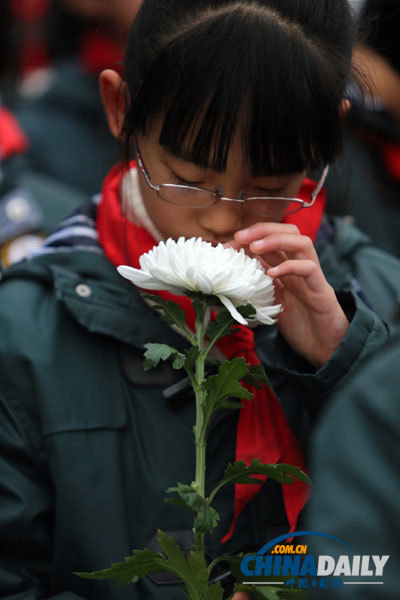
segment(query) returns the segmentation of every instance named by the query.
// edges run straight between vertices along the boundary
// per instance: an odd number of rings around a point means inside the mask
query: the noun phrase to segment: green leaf
[[[241,306],[235,308],[245,319],[248,319],[254,317],[256,313],[256,310],[253,305],[249,304]]]
[[[205,315],[205,314],[207,307],[207,302],[204,298],[203,296],[195,296],[192,301],[193,303],[193,307],[195,311],[198,321],[203,322]]]
[[[164,532],[158,529],[158,542],[163,552],[168,560],[169,566],[174,568],[175,572],[186,572],[188,567],[184,551],[179,547],[176,541],[173,536],[169,536]]]
[[[187,290],[186,295],[191,298],[194,303],[198,301],[205,304],[207,306],[217,306],[222,305],[218,297],[214,295],[203,294],[202,292],[192,291]]]
[[[209,376],[203,384],[208,393],[204,405],[204,419],[206,423],[213,411],[218,408],[240,408],[241,404],[228,401],[228,398],[236,398],[240,399],[251,400],[253,396],[239,381],[247,374],[248,366],[243,358],[236,358],[230,361],[226,361],[222,362],[216,375]]]
[[[203,598],[207,592],[208,582],[208,571],[204,559],[190,551],[187,556],[177,544],[174,538],[158,530],[158,542],[164,554],[154,552],[150,550],[134,550],[132,556],[127,557],[124,562],[114,564],[107,569],[90,573],[74,573],[82,578],[102,580],[115,579],[120,586],[130,583],[135,583],[150,572],[167,571],[175,574],[186,586],[185,595],[189,598]]]
[[[175,302],[171,300],[164,300],[159,296],[151,294],[143,294],[143,298],[145,298],[151,301],[154,308],[158,309],[161,313],[161,317],[164,322],[168,324],[175,324],[182,329],[185,329],[186,325],[186,315],[184,310]]]
[[[133,551],[133,555],[125,558],[124,562],[113,563],[110,568],[90,573],[74,573],[82,578],[102,580],[109,579],[116,579],[119,585],[124,585],[130,583],[134,583],[140,578],[153,571],[155,572],[159,571],[166,570],[165,559],[161,554],[160,554],[147,549],[143,550],[137,550]]]
[[[187,579],[189,579],[195,588],[197,592],[197,597],[203,598],[207,591],[208,585],[208,571],[204,557],[200,556],[191,550],[187,555],[187,565],[188,563]]]
[[[226,335],[232,334],[237,331],[237,327],[232,328],[232,325],[237,324],[230,314],[228,310],[224,309],[219,311],[215,320],[209,323],[206,331],[206,335],[209,339],[211,341],[215,342]],[[238,312],[246,319],[255,315],[256,311],[254,307],[250,304],[238,307],[237,308]]]
[[[179,483],[178,483],[177,487],[168,488],[168,492],[177,494],[179,498],[168,498],[164,500],[168,503],[175,505],[184,505],[192,511],[195,515],[195,527],[197,532],[201,534],[211,533],[215,528],[219,521],[219,516],[216,510],[209,505],[206,499],[199,495],[195,488],[191,486]]]
[[[235,323],[235,321],[227,310],[222,310],[217,313],[217,318],[209,323],[206,331],[206,335],[210,341],[216,341],[224,336],[232,333],[238,329],[231,326]]]
[[[284,463],[270,464],[261,463],[258,459],[253,459],[249,467],[242,461],[235,462],[234,464],[229,464],[225,472],[224,477],[217,485],[211,493],[209,497],[209,502],[211,502],[215,495],[223,485],[230,483],[249,484],[262,483],[262,481],[253,475],[265,475],[281,483],[289,484],[293,483],[297,480],[310,484],[310,480],[306,474],[298,467]]]
[[[267,387],[271,387],[263,366],[260,364],[251,366],[247,374],[244,376],[243,381],[249,385],[256,387],[258,389],[260,389],[262,385],[266,385]]]
[[[161,360],[167,360],[171,357],[173,357],[174,361],[172,365],[174,369],[178,369],[182,368],[186,360],[186,356],[177,351],[175,348],[165,344],[148,343],[143,346],[146,348],[144,365],[144,369],[148,370],[158,365]]]
[[[192,551],[185,556],[183,550],[179,547],[174,538],[159,530],[158,542],[167,559],[167,563],[169,570],[179,576],[186,586],[185,595],[189,598],[202,598],[207,589],[208,583],[208,571],[204,559],[196,554]]]
[[[182,580],[186,587],[188,598],[201,598],[205,595],[208,584],[208,571],[204,559],[191,552],[186,556],[173,537],[158,530],[158,542],[164,554],[158,553],[148,550],[135,550],[132,556],[126,558],[123,563],[115,563],[108,569],[91,573],[76,573],[76,575],[90,579],[116,579],[119,585],[133,583],[150,572],[165,571],[172,572]]]
[[[176,353],[175,358],[172,364],[172,367],[177,370],[182,369],[185,364],[186,358],[186,356],[180,353]]]
[[[231,482],[245,484],[252,484],[258,481],[250,475],[265,475],[281,483],[294,483],[296,479],[303,482],[310,483],[308,476],[299,468],[295,466],[282,463],[272,464],[261,463],[259,459],[253,459],[249,467],[242,461],[235,462],[234,464],[229,464],[225,472],[223,481],[226,483]]]
[[[209,586],[204,600],[222,600],[223,594],[223,588],[220,582],[218,582]]]
[[[170,346],[165,344],[152,343],[148,343],[143,346],[146,348],[145,357],[145,367],[150,364],[149,368],[156,367],[161,360],[167,360],[176,350]]]
[[[185,364],[184,364],[186,371],[192,371],[196,361],[199,356],[200,352],[200,350],[198,346],[191,346],[191,347],[187,353],[186,356]]]

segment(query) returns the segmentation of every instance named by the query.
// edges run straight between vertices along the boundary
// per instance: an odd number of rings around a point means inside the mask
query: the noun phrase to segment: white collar
[[[151,219],[144,204],[140,188],[138,173],[137,168],[130,168],[124,176],[121,183],[122,209],[125,215],[130,221],[143,227],[154,237],[157,242],[161,241],[163,238],[162,234],[158,231]]]

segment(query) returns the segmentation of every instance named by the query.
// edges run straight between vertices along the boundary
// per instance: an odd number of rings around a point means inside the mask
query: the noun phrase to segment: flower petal
[[[243,250],[237,251],[232,248],[224,248],[220,243],[216,246],[199,238],[186,239],[181,237],[176,241],[170,238],[153,247],[150,251],[141,255],[139,262],[141,270],[126,266],[117,268],[120,274],[142,289],[157,290],[166,290],[179,295],[195,291],[218,296],[222,304],[227,308],[234,319],[240,323],[247,324],[246,320],[240,315],[235,307],[250,303],[255,307],[257,314],[253,320],[267,324],[272,324],[281,309],[280,305],[273,305],[275,297],[274,281],[267,275],[261,263],[255,258],[250,258]]]
[[[230,300],[230,299],[223,295],[218,295],[218,297],[221,302],[227,309],[230,313],[232,317],[233,318],[237,321],[243,325],[248,325],[248,323],[236,309]]]

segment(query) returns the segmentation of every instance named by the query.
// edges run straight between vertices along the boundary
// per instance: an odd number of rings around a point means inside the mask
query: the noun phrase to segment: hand
[[[281,333],[291,347],[313,365],[318,368],[327,362],[342,340],[348,328],[349,324],[332,288],[325,279],[311,238],[301,235],[296,225],[279,223],[258,223],[246,229],[236,232],[233,241],[224,245],[243,249],[251,256],[258,258],[270,276],[275,280],[276,302],[283,304],[284,310],[278,317],[278,326]]]
[[[249,600],[249,597],[247,593],[243,592],[237,592],[232,598],[232,600]]]

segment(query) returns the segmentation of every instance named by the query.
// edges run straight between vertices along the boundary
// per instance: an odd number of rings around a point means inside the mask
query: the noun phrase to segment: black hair
[[[387,59],[394,69],[400,74],[400,46],[399,42],[400,22],[400,0],[367,0],[361,14],[361,23],[363,35],[363,40],[367,45]]]
[[[126,144],[128,149],[136,132],[145,133],[152,118],[162,113],[164,118],[159,141],[162,146],[175,155],[189,154],[192,162],[224,172],[231,141],[240,126],[244,160],[254,176],[293,173],[331,163],[342,148],[340,109],[351,67],[351,56],[356,26],[346,0],[145,0],[132,26],[125,57],[125,74],[130,100],[124,124]]]

